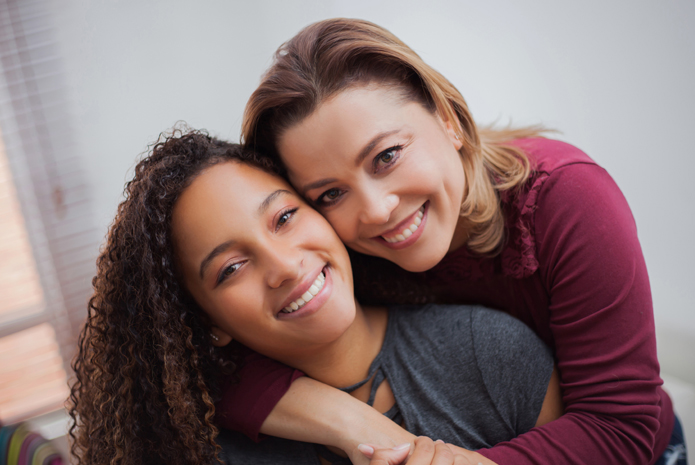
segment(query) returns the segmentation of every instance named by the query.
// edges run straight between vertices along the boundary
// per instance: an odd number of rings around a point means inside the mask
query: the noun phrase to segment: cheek
[[[347,244],[355,239],[356,235],[356,215],[348,209],[340,208],[335,208],[325,214],[325,218],[342,242]]]
[[[321,213],[324,218],[343,243],[348,244],[356,240],[359,236],[359,213],[361,206],[359,200],[359,196],[350,193],[347,198],[342,199],[342,201]]]
[[[214,313],[210,312],[214,322],[231,335],[238,339],[240,335],[250,335],[256,333],[259,329],[262,323],[261,313],[263,300],[253,287],[254,286],[243,285],[244,292],[230,292],[220,296],[214,302]]]

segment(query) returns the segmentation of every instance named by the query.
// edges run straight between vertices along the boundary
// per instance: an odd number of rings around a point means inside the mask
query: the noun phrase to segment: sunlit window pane
[[[44,309],[44,297],[20,207],[4,150],[0,140],[0,324],[9,320],[38,313]]]
[[[59,353],[54,330],[49,324],[43,324],[0,339],[0,404],[0,420],[4,422],[16,421],[37,413],[41,413],[62,406],[68,395],[67,378]]]

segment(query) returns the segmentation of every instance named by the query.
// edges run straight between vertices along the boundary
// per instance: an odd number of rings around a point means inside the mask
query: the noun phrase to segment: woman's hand
[[[345,419],[346,423],[343,432],[349,432],[342,435],[343,443],[336,445],[346,453],[354,465],[370,465],[371,452],[373,453],[375,449],[381,450],[396,451],[387,456],[391,460],[395,460],[402,455],[401,461],[408,456],[408,452],[412,449],[416,436],[410,433],[368,405],[360,402],[360,409],[354,412],[354,417],[350,420],[348,415]],[[363,451],[368,452],[366,455]]]
[[[410,465],[496,465],[495,463],[485,458],[478,453],[445,443],[440,440],[434,441],[426,437],[417,437],[412,448],[409,443],[392,448],[381,448],[369,445],[360,445],[359,450],[371,459],[368,465],[398,465],[406,463]],[[412,453],[408,459],[411,448]]]
[[[358,445],[366,443],[375,444],[380,448],[391,448],[400,444],[413,442],[416,437],[370,406],[346,393],[307,377],[303,377],[294,381],[286,394],[282,398],[262,425],[261,433],[293,440],[318,443],[345,451],[354,465],[369,465],[369,459],[358,450]]]

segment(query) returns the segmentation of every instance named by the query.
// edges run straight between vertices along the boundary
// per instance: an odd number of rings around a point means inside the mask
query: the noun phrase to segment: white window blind
[[[94,225],[87,185],[76,148],[71,139],[69,104],[45,0],[0,0],[0,179],[0,349],[0,421],[8,423],[61,407],[67,394],[66,377],[70,376],[69,363],[75,352],[76,337],[86,314],[99,238]]]

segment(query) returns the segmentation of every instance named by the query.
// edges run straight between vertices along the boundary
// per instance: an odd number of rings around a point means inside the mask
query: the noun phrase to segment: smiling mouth
[[[425,207],[423,204],[420,208],[414,218],[412,223],[406,226],[399,232],[395,234],[387,236],[383,235],[380,237],[389,243],[396,243],[404,241],[409,238],[412,234],[416,232],[420,225],[421,225],[423,216],[424,216]]]
[[[321,270],[321,272],[316,279],[305,293],[301,297],[296,300],[292,302],[286,307],[279,312],[283,313],[292,313],[297,310],[301,309],[302,307],[308,303],[320,292],[323,287],[325,283],[325,272]]]

